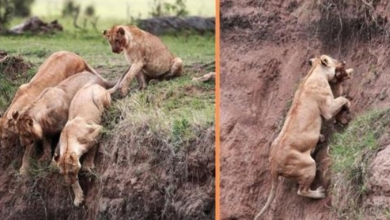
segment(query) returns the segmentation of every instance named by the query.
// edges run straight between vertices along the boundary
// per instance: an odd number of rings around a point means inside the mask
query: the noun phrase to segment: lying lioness
[[[47,88],[23,113],[15,112],[13,115],[16,121],[16,125],[21,145],[26,148],[24,154],[20,170],[20,174],[24,174],[28,168],[28,160],[32,153],[34,146],[37,141],[42,141],[44,152],[42,160],[50,160],[51,156],[51,148],[52,142],[60,133],[67,121],[69,106],[75,94],[84,86],[88,84],[97,84],[107,88],[112,87],[117,83],[105,81],[101,76],[88,72],[84,72],[70,77],[55,87]]]
[[[91,67],[79,56],[73,53],[65,51],[61,51],[52,54],[39,68],[35,76],[31,79],[29,83],[21,85],[15,95],[9,107],[0,120],[0,134],[2,146],[8,145],[10,141],[17,139],[15,124],[15,122],[12,117],[12,112],[21,111],[40,95],[43,90],[49,87],[55,86],[67,78],[77,73],[84,71],[89,71],[97,74],[97,72]]]
[[[298,195],[318,199],[325,197],[325,191],[323,187],[319,187],[315,190],[311,190],[310,187],[315,177],[316,171],[316,165],[314,160],[311,156],[311,151],[316,145],[319,138],[322,120],[321,115],[324,119],[328,120],[338,113],[343,106],[349,108],[350,102],[344,97],[339,97],[334,99],[329,83],[333,80],[336,74],[336,69],[344,68],[344,64],[337,61],[326,55],[322,55],[318,61],[314,63],[308,74],[301,82],[294,96],[291,108],[288,113],[283,127],[279,135],[273,142],[271,146],[270,158],[271,190],[270,194],[264,207],[255,218],[255,220],[259,218],[266,210],[274,199],[279,176],[296,180],[299,184]]]
[[[83,170],[91,170],[94,166],[94,158],[96,153],[97,147],[96,145],[99,133],[102,128],[101,123],[101,118],[103,111],[111,105],[111,95],[116,89],[115,87],[109,90],[105,89],[99,85],[95,84],[83,87],[75,96],[70,105],[69,114],[69,119],[61,133],[59,144],[53,158],[60,171],[64,176],[66,183],[72,186],[75,196],[74,205],[78,206],[83,202],[84,196],[78,180],[78,174],[81,167],[79,160],[82,155],[87,153],[86,157],[83,163]]]
[[[183,67],[182,61],[179,57],[175,57],[168,49],[159,38],[134,26],[117,25],[108,30],[104,30],[103,35],[109,40],[113,53],[120,53],[124,51],[125,58],[132,65],[121,83],[120,89],[123,97],[128,93],[130,84],[135,76],[139,85],[139,89],[144,89],[148,86],[145,81],[145,77],[151,79],[165,77],[167,78],[182,75]]]

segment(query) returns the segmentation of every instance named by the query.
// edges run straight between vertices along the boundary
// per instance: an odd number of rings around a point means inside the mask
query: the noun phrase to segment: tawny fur
[[[79,160],[83,154],[87,154],[83,164],[83,169],[91,171],[90,170],[94,168],[94,159],[97,148],[96,144],[101,128],[101,118],[103,111],[111,105],[111,96],[109,91],[96,84],[83,87],[75,96],[70,105],[69,114],[69,119],[61,133],[59,145],[53,158],[60,171],[64,176],[67,184],[72,185],[75,196],[74,205],[79,206],[84,200],[83,192],[78,181],[78,174],[81,167]]]
[[[163,43],[159,38],[134,26],[116,25],[111,28],[111,29],[103,31],[103,35],[107,38],[111,45],[112,51],[115,53],[119,53],[124,52],[125,57],[131,66],[128,72],[121,83],[120,89],[121,91],[121,95],[124,96],[128,93],[131,82],[135,76],[139,85],[139,89],[145,89],[147,85],[146,79],[152,79],[165,77],[168,78],[182,75],[183,67],[182,61],[179,57],[175,57]]]
[[[344,64],[337,61],[326,55],[322,55],[318,61],[314,63],[308,74],[301,82],[296,92],[290,109],[286,117],[284,125],[280,133],[271,145],[270,157],[271,191],[266,203],[255,219],[257,219],[261,217],[274,199],[279,176],[281,176],[292,179],[298,182],[298,195],[318,199],[325,197],[325,191],[323,187],[319,187],[315,190],[311,190],[310,187],[315,177],[316,171],[316,165],[314,160],[311,156],[311,152],[316,145],[319,139],[322,120],[321,116],[326,120],[330,120],[333,116],[337,114],[344,105],[349,109],[350,103],[345,97],[339,97],[334,99],[329,83],[335,77],[336,69],[342,67]]]
[[[22,113],[17,112],[13,116],[15,117],[17,130],[21,145],[26,147],[22,162],[22,166],[20,169],[20,173],[24,174],[28,168],[28,162],[34,148],[35,143],[42,140],[43,144],[44,154],[42,158],[45,161],[51,159],[51,146],[53,138],[59,135],[66,122],[67,123],[69,106],[76,93],[84,86],[90,84],[97,84],[106,88],[114,86],[115,82],[109,82],[105,80],[100,76],[89,72],[83,72],[70,77],[62,82],[57,86],[45,89],[39,97],[26,109]]]
[[[49,58],[48,57],[45,61],[39,68],[35,76],[31,79],[29,83],[21,85],[17,91],[9,107],[0,120],[0,134],[2,146],[5,146],[17,138],[15,123],[12,117],[12,114],[17,111],[21,111],[40,95],[43,90],[49,87],[55,86],[67,78],[77,73],[84,71],[92,72],[98,74],[95,70],[91,67],[79,56],[74,53],[65,51],[54,52]]]
[[[215,80],[215,72],[211,72],[209,73],[204,75],[200,77],[196,77],[192,78],[192,81],[195,82],[206,82],[211,80]]]

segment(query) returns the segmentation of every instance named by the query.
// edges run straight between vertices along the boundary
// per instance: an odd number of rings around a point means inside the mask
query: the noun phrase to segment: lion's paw
[[[325,191],[324,187],[321,186],[316,189],[316,193],[318,194],[318,198],[325,198],[326,194],[325,196]]]
[[[351,103],[348,99],[347,102],[345,105],[345,107],[349,110],[351,106]]]
[[[80,196],[76,196],[74,202],[74,206],[78,207],[83,203],[84,199],[84,195],[83,194]]]
[[[23,176],[27,175],[27,169],[28,171],[27,167],[23,166],[22,166],[19,170],[20,175],[24,175]]]

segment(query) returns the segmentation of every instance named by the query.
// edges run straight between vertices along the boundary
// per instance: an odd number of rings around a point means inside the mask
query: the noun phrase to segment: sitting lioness
[[[344,67],[344,64],[337,61],[326,55],[322,55],[318,61],[313,63],[313,65],[307,76],[303,79],[295,93],[291,107],[286,117],[284,125],[280,133],[271,145],[270,160],[271,186],[271,191],[266,203],[254,220],[258,219],[266,210],[274,199],[279,175],[288,178],[298,181],[299,186],[298,191],[298,195],[316,199],[325,198],[325,191],[323,187],[319,187],[315,190],[311,190],[310,187],[315,177],[316,171],[316,164],[314,160],[311,156],[311,151],[316,145],[319,139],[322,120],[321,115],[325,120],[329,120],[338,113],[343,106],[349,108],[350,102],[344,97],[339,97],[334,99],[329,83],[333,80],[336,74],[336,70]]]
[[[144,78],[152,79],[165,77],[168,78],[181,75],[183,70],[183,65],[182,61],[179,57],[175,57],[168,49],[159,38],[134,26],[117,25],[108,30],[104,30],[103,35],[109,40],[113,52],[118,54],[124,51],[125,58],[130,63],[131,67],[121,83],[120,89],[121,91],[121,95],[124,96],[128,93],[129,87],[134,77],[136,77],[139,85],[139,89],[144,89],[148,86]]]
[[[61,133],[59,144],[53,158],[59,169],[61,174],[63,174],[67,184],[72,185],[75,196],[74,205],[78,206],[83,202],[84,196],[78,180],[78,174],[81,167],[79,160],[82,155],[86,153],[87,154],[82,167],[85,170],[91,170],[94,166],[94,158],[96,153],[97,147],[96,145],[99,133],[102,128],[101,123],[101,118],[103,111],[111,105],[111,94],[116,90],[115,86],[113,89],[107,90],[97,84],[83,87],[75,96],[71,103],[69,111],[69,119]]]
[[[61,51],[52,54],[39,68],[35,76],[31,79],[29,83],[21,85],[17,91],[9,107],[0,120],[0,134],[2,147],[17,139],[15,124],[15,122],[12,117],[12,112],[21,111],[40,95],[43,90],[49,87],[55,86],[67,78],[77,73],[84,71],[88,71],[99,74],[91,67],[79,56],[71,52]]]
[[[68,78],[55,87],[48,88],[24,111],[20,113],[16,111],[13,115],[16,121],[16,125],[21,145],[26,148],[24,154],[20,171],[21,174],[25,174],[28,168],[28,160],[31,156],[32,152],[37,141],[42,141],[44,153],[41,159],[44,160],[50,160],[52,155],[51,152],[51,146],[53,141],[60,133],[67,121],[69,106],[75,94],[84,86],[88,84],[98,84],[106,88],[113,87],[116,83],[119,87],[119,82],[109,82],[105,80],[100,76],[89,72],[84,72]]]

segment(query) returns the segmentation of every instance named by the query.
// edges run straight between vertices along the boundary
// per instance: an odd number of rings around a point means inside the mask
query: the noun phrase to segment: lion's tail
[[[101,78],[104,79],[98,72],[85,61],[84,60],[84,64],[86,68],[86,70],[90,72],[95,74]]]
[[[258,213],[254,219],[255,220],[259,219],[264,213],[270,205],[273,200],[275,196],[278,183],[278,176],[279,176],[277,172],[273,171],[271,171],[271,189],[270,194],[268,198],[266,203],[259,213]]]
[[[123,79],[126,75],[130,68],[125,72],[124,73],[118,80],[115,85],[116,86],[111,87],[113,88],[108,89],[108,92],[111,94],[115,93],[118,89],[119,88],[121,83]]]

